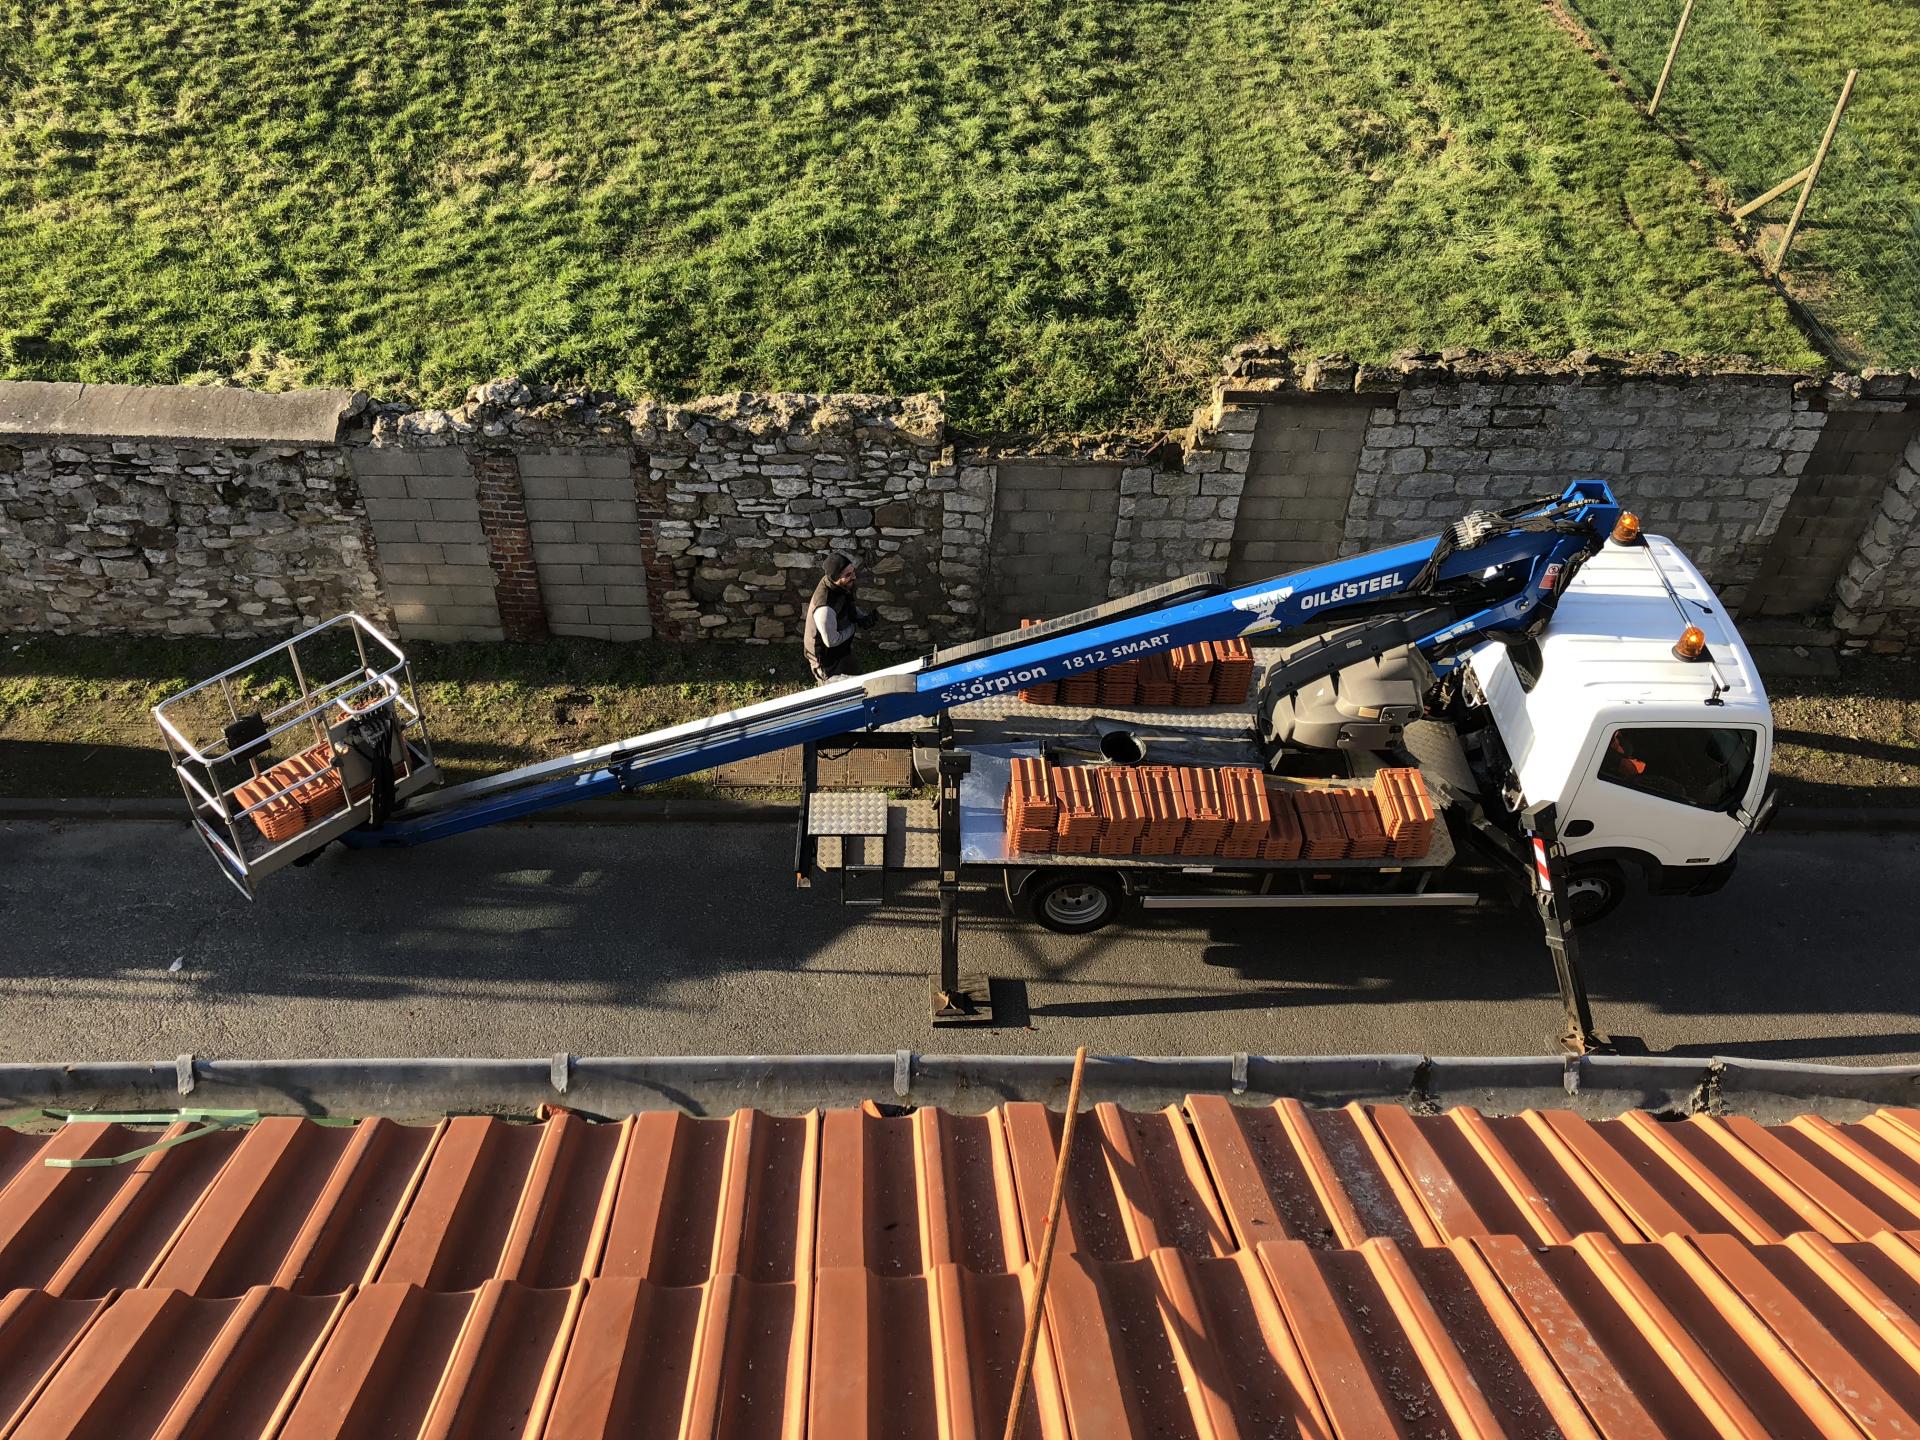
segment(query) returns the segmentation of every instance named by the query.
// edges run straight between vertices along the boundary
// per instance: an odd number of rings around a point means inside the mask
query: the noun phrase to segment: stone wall
[[[1848,646],[1898,654],[1920,648],[1920,437],[1907,446],[1838,584],[1834,621]]]
[[[1331,355],[1300,364],[1290,356],[1242,346],[1216,391],[1214,414],[1198,416],[1188,449],[1229,437],[1241,411],[1302,407],[1315,399],[1363,400],[1371,406],[1340,542],[1346,552],[1426,532],[1465,509],[1559,488],[1569,477],[1604,476],[1653,529],[1679,539],[1744,618],[1794,615],[1825,625],[1849,592],[1870,606],[1859,585],[1837,585],[1841,572],[1877,569],[1879,557],[1858,558],[1873,534],[1864,522],[1892,481],[1895,450],[1920,427],[1920,371],[1825,375],[1699,367],[1666,355],[1628,360],[1579,354],[1554,364],[1458,352],[1404,354],[1387,366],[1368,367]],[[1291,426],[1271,432],[1264,418],[1257,431],[1251,470],[1303,497],[1315,477]],[[1237,550],[1250,547],[1245,500]],[[1189,558],[1178,546],[1163,574]]]
[[[403,406],[369,407],[342,438],[353,468],[360,477],[403,640],[535,640],[551,633],[630,642],[652,634],[636,468],[626,401],[615,396],[539,390],[509,378],[473,388],[466,403],[454,410],[418,410]]]
[[[1180,448],[1178,466],[1137,462],[1123,467],[1109,580],[1109,596],[1117,596],[1200,571],[1222,571],[1229,561],[1240,499],[1251,457],[1257,411],[1225,404],[1217,396],[1213,405],[1197,411]]]
[[[1641,516],[1647,529],[1673,537],[1714,580],[1729,606],[1740,607],[1768,541],[1776,531],[1823,421],[1789,376],[1719,377],[1679,384],[1663,379],[1615,379],[1570,373],[1537,380],[1419,380],[1381,401],[1371,413],[1344,532],[1350,550],[1426,534],[1470,506],[1489,508],[1560,489],[1573,477],[1605,477]]]
[[[801,612],[830,549],[843,548],[860,560],[862,604],[880,615],[891,644],[918,646],[974,634],[980,622],[979,596],[994,500],[991,469],[960,466],[946,443],[943,412],[932,396],[790,395],[716,397],[686,405],[645,404],[632,411],[633,442],[646,456],[649,480],[661,507],[655,546],[670,583],[660,596],[662,627],[678,636],[769,641],[798,636]]]
[[[1920,413],[1878,408],[1895,402],[1852,402],[1877,407],[1830,411],[1756,575],[1757,589],[1749,608],[1759,615],[1796,616],[1817,611],[1834,596],[1836,585],[1856,551],[1906,446],[1920,431]],[[1795,441],[1804,441],[1805,430],[1796,432]]]
[[[8,626],[53,631],[274,634],[352,606],[414,640],[536,639],[544,635],[793,643],[824,553],[845,547],[863,562],[863,599],[883,617],[874,645],[921,648],[1207,569],[1244,583],[1438,527],[1455,516],[1602,475],[1653,529],[1678,538],[1743,616],[1795,615],[1836,624],[1849,645],[1920,647],[1920,545],[1913,537],[1911,440],[1920,428],[1920,374],[1827,375],[1696,369],[1670,359],[1521,362],[1471,354],[1405,355],[1383,367],[1242,348],[1187,430],[1168,436],[995,449],[957,447],[934,396],[727,395],[673,405],[496,380],[450,411],[374,405],[354,395],[0,384],[0,593]]]
[[[361,498],[336,441],[340,420],[360,400],[345,392],[316,392],[283,404],[241,392],[190,396],[184,406],[156,405],[152,393],[119,386],[11,385],[0,409],[0,627],[65,634],[126,633],[247,636],[281,634],[350,609],[390,627],[393,620],[375,575]]]

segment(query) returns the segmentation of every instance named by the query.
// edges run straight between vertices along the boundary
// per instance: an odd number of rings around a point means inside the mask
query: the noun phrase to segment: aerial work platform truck
[[[931,1004],[936,1022],[990,1019],[989,989],[960,974],[959,891],[988,881],[1034,921],[1066,934],[1096,931],[1129,909],[1465,908],[1512,899],[1536,910],[1554,963],[1572,1049],[1598,1045],[1572,936],[1639,891],[1705,895],[1728,882],[1740,843],[1770,818],[1771,710],[1748,651],[1707,581],[1673,542],[1644,533],[1602,480],[1579,480],[1557,494],[1462,517],[1439,534],[1236,588],[1199,574],[1067,615],[742,708],[442,789],[405,654],[359,615],[331,620],[154,707],[197,831],[223,872],[243,893],[336,840],[356,849],[407,847],[772,751],[801,747],[805,785],[794,850],[798,883],[837,873],[842,899],[884,897],[891,874],[930,875],[940,900],[941,961]],[[1314,808],[1316,791],[1415,786],[1433,813],[1420,853],[1344,855],[1029,853],[1007,829],[1010,776],[1034,764],[1074,768],[1182,766],[1202,771],[1257,770],[1276,805]],[[1090,674],[1217,642],[1243,643],[1256,677],[1243,702],[1192,707],[1056,703]],[[855,745],[907,750],[924,785],[908,797],[824,793],[814,783],[818,753]],[[262,690],[259,675],[283,671],[278,690]]]

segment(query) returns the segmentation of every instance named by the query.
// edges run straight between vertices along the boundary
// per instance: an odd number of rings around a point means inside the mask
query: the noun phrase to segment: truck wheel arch
[[[1576,924],[1593,925],[1606,918],[1632,893],[1645,893],[1650,878],[1659,871],[1658,861],[1641,851],[1623,848],[1603,848],[1578,852],[1567,857],[1566,870],[1569,887],[1574,893],[1569,896],[1569,909]]]

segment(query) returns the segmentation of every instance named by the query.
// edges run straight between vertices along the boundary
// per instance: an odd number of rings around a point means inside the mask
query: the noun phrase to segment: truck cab
[[[1758,672],[1731,618],[1703,576],[1678,547],[1664,537],[1646,536],[1625,544],[1610,540],[1579,569],[1540,635],[1521,644],[1487,643],[1469,652],[1463,689],[1469,705],[1482,710],[1498,743],[1488,747],[1489,786],[1511,814],[1550,801],[1570,869],[1570,899],[1577,918],[1590,921],[1614,907],[1636,877],[1658,893],[1707,894],[1727,881],[1741,840],[1761,823],[1773,738],[1771,710]]]

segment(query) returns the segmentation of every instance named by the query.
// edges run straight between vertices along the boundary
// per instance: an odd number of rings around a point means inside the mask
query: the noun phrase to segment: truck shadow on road
[[[1296,1009],[1332,1004],[1445,1002],[1471,997],[1494,1002],[1549,997],[1554,991],[1544,949],[1536,967],[1523,959],[1530,929],[1515,916],[1502,912],[1422,915],[1415,935],[1407,917],[1365,913],[1295,911],[1225,914],[1208,922],[1137,920],[1123,933],[1135,945],[1146,943],[1187,950],[1193,961],[1148,983],[1117,983],[1104,977],[1087,978],[1106,994],[1100,999],[1047,1000],[1030,1006],[1033,1016],[1082,1019],[1266,1009]],[[1184,988],[1181,981],[1203,980],[1207,988],[1196,991]]]
[[[1004,1006],[1003,1031],[931,1031],[924,1006],[938,941],[930,890],[900,891],[882,911],[839,909],[830,886],[791,888],[791,837],[782,827],[692,824],[510,827],[420,851],[327,853],[311,868],[276,880],[251,907],[224,886],[184,826],[74,824],[0,829],[0,989],[17,1015],[13,1053],[68,1057],[193,1048],[217,1034],[224,1053],[502,1053],[613,1045],[601,1053],[718,1053],[1059,1046],[1077,1039],[1137,1053],[1536,1052],[1559,1018],[1551,964],[1530,917],[1507,910],[1391,912],[1270,911],[1137,916],[1090,937],[1057,936],[1010,917],[997,894],[970,892],[963,917],[964,968],[1025,986],[1025,1003]],[[1641,1035],[1659,1052],[1817,1059],[1902,1056],[1920,1046],[1920,977],[1907,916],[1920,850],[1911,837],[1769,837],[1725,893],[1696,899],[1643,899],[1583,937],[1589,984],[1601,1028]]]

